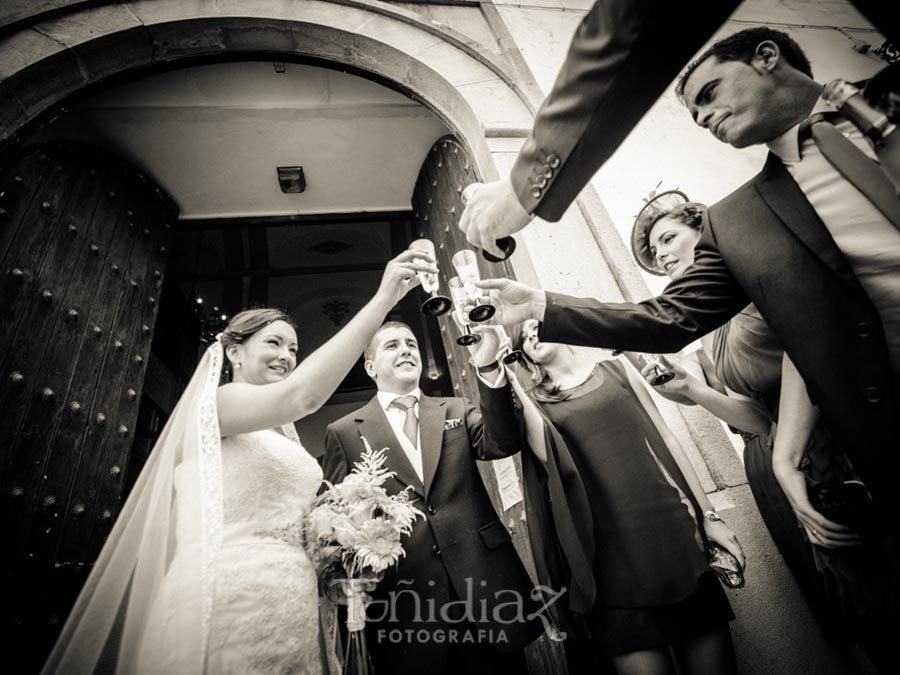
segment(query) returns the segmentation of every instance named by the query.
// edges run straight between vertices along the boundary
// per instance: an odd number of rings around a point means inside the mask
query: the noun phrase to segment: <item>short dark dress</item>
[[[565,442],[585,489],[590,506],[595,547],[594,574],[597,586],[596,600],[588,620],[593,640],[610,656],[659,647],[693,637],[734,619],[728,600],[706,561],[704,539],[697,520],[700,510],[678,466],[629,383],[621,362],[604,360],[585,383],[566,391],[567,400],[538,402]]]

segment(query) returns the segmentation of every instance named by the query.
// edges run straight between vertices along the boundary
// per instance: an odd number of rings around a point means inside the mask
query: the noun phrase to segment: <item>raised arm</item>
[[[427,263],[415,262],[425,257],[421,251],[405,251],[388,263],[378,290],[372,299],[334,336],[302,362],[282,381],[264,385],[254,385],[246,383],[231,383],[218,388],[218,409],[221,434],[225,436],[276,427],[302,418],[318,410],[330,397],[355,363],[390,310],[409,290],[418,284],[417,271],[436,271],[431,260]]]
[[[668,0],[597,0],[578,27],[552,89],[539,110],[531,132],[517,158],[510,177],[466,191],[469,203],[458,224],[472,244],[498,253],[492,240],[522,229],[534,214],[550,221],[558,220],[595,172],[607,160],[697,50],[710,38],[736,7],[740,0],[694,0],[690,2],[672,2]]]
[[[660,296],[637,303],[606,303],[596,299],[568,296],[536,289],[509,279],[487,279],[476,283],[480,288],[488,290],[496,313],[489,322],[510,326],[529,319],[541,320],[540,340],[548,342],[655,353],[675,352],[725,323],[751,302],[743,289],[726,266],[717,248],[711,221],[704,229],[695,249],[695,261],[680,279],[672,282]]]
[[[684,397],[693,403],[700,405],[727,424],[739,430],[756,434],[765,434],[770,430],[772,423],[771,416],[762,402],[729,390],[719,391],[708,383],[706,376],[696,356],[688,355],[680,362],[675,362],[669,359],[663,359],[664,366],[676,376],[667,383],[653,388],[665,397],[680,403],[673,395]],[[642,369],[645,379],[651,375],[652,363]]]

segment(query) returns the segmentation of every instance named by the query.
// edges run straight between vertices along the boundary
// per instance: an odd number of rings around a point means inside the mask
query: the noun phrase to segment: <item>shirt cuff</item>
[[[501,367],[498,371],[493,372],[483,375],[475,371],[476,376],[486,387],[494,389],[499,389],[505,387],[507,384],[507,378],[505,369]],[[490,381],[489,377],[497,377],[495,381]],[[496,376],[496,372],[499,372],[499,377]]]

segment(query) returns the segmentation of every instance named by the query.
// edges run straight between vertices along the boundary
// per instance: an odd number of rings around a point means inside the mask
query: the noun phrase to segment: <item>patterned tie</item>
[[[414,447],[418,448],[418,424],[414,409],[418,399],[412,395],[399,397],[393,400],[390,405],[404,411],[405,415],[403,430],[405,434],[411,442]]]
[[[831,121],[835,115],[827,113],[819,113],[812,116],[801,125],[800,136],[801,140],[810,134],[823,155],[838,172],[864,195],[896,228],[900,229],[900,202],[891,184],[877,163],[873,161],[836,129]]]

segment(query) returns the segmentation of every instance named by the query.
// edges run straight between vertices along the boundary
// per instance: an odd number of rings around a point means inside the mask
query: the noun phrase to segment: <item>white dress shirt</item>
[[[799,124],[767,144],[770,150],[777,155],[798,185],[848,261],[851,268],[876,308],[882,321],[895,377],[900,382],[900,231],[858,190],[835,169],[811,138],[799,143]],[[834,127],[870,158],[876,159],[872,148],[856,127],[849,121],[837,120]],[[820,98],[810,114],[834,110]]]
[[[419,402],[421,395],[421,389],[417,388],[407,394],[402,395],[391,392],[378,391],[377,396],[379,403],[383,409],[398,441],[420,480],[424,481],[424,475],[420,440],[421,436],[420,430],[417,436],[416,446],[413,444],[404,432],[403,428],[407,412],[397,407],[390,405],[394,400],[403,396],[414,396],[417,402],[411,409],[419,420]],[[418,430],[420,425],[416,425]]]

